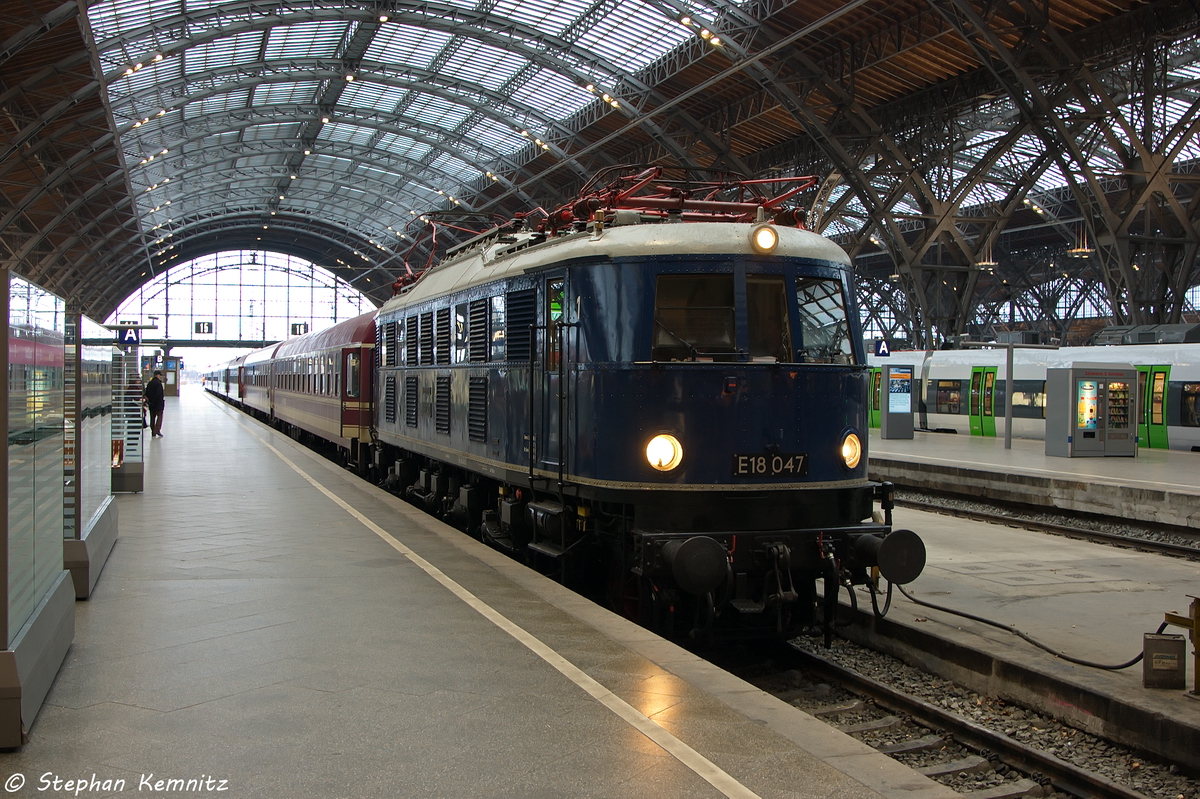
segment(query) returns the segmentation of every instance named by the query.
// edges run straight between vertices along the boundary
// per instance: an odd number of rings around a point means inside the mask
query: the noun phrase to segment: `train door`
[[[996,367],[972,367],[969,407],[971,435],[996,437],[995,410]]]
[[[1153,365],[1149,366],[1138,366],[1139,392],[1142,403],[1142,411],[1138,427],[1138,436],[1139,446],[1164,449],[1169,447],[1166,412],[1170,365]]]
[[[881,425],[880,397],[882,369],[878,367],[872,367],[870,370],[870,379],[869,426],[877,430]]]
[[[565,279],[562,275],[548,278],[545,283],[543,319],[546,327],[542,338],[545,348],[542,360],[541,399],[542,412],[541,439],[544,445],[540,448],[539,459],[546,468],[558,468],[561,459],[560,424],[562,408],[562,378],[565,365],[563,361],[565,353],[564,341],[565,337],[564,317]]]
[[[243,399],[245,395],[246,375],[246,371],[244,366],[238,366],[238,380],[237,397],[239,401]]]

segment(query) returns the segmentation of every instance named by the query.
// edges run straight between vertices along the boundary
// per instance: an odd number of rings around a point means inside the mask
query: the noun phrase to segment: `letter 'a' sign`
[[[878,339],[875,343],[875,355],[878,357],[890,357],[890,349],[886,339]]]
[[[115,331],[117,343],[118,346],[128,349],[132,349],[138,347],[140,343],[141,330],[133,327],[121,328]]]

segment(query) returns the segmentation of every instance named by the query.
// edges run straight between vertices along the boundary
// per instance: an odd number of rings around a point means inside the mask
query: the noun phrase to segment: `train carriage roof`
[[[376,340],[375,317],[377,313],[373,310],[366,313],[323,330],[296,337],[278,344],[274,357],[283,358],[305,355],[333,348],[351,346],[374,345]]]

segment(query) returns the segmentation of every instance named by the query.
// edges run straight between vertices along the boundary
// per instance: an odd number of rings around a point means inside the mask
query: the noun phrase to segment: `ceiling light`
[[[327,124],[328,124],[330,120],[329,117],[325,116],[323,117],[322,118],[322,123]]]
[[[689,16],[685,16],[680,19],[680,23],[686,26],[690,26],[692,22],[691,18]]]
[[[307,149],[306,149],[303,151],[306,156],[311,154],[311,150]]]
[[[714,35],[709,41],[710,44],[714,46],[721,46],[722,42],[720,38]]]
[[[712,38],[712,33],[707,29],[702,29],[699,33],[700,37],[706,40]]]
[[[377,20],[381,23],[386,23],[389,19],[388,15],[384,14],[380,14]]]
[[[355,80],[355,76],[352,74],[346,74],[345,76],[345,80],[349,82]]]
[[[293,174],[290,177],[291,180],[293,180],[297,179],[297,175]]]
[[[595,90],[595,86],[590,83],[586,85],[585,90],[589,92],[594,92]]]
[[[156,62],[160,61],[164,58],[163,54],[159,53],[154,55],[153,61]]]

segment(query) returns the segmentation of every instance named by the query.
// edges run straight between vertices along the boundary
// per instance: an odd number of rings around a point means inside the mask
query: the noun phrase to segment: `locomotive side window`
[[[784,277],[778,276],[751,275],[746,277],[747,311],[750,356],[753,361],[768,362],[790,362],[792,357],[792,348]]]
[[[454,363],[468,363],[468,306],[465,302],[454,306],[453,330],[454,334]]]
[[[348,398],[358,398],[360,385],[360,355],[356,352],[351,352],[346,354],[345,376],[346,394]]]
[[[502,295],[491,298],[490,321],[490,361],[504,361],[506,357],[506,297]]]
[[[561,322],[563,317],[563,306],[564,284],[562,279],[552,279],[547,282],[546,301],[546,312],[547,338],[548,342],[546,364],[547,371],[557,370],[561,356],[561,329],[556,323]]]
[[[732,360],[736,349],[734,275],[660,275],[657,279],[652,357],[656,361],[679,360]]]
[[[799,277],[797,281],[797,296],[799,307],[801,330],[801,339],[797,352],[797,361],[803,362],[848,364],[854,362],[853,350],[850,339],[841,282],[835,279],[806,277]]]

